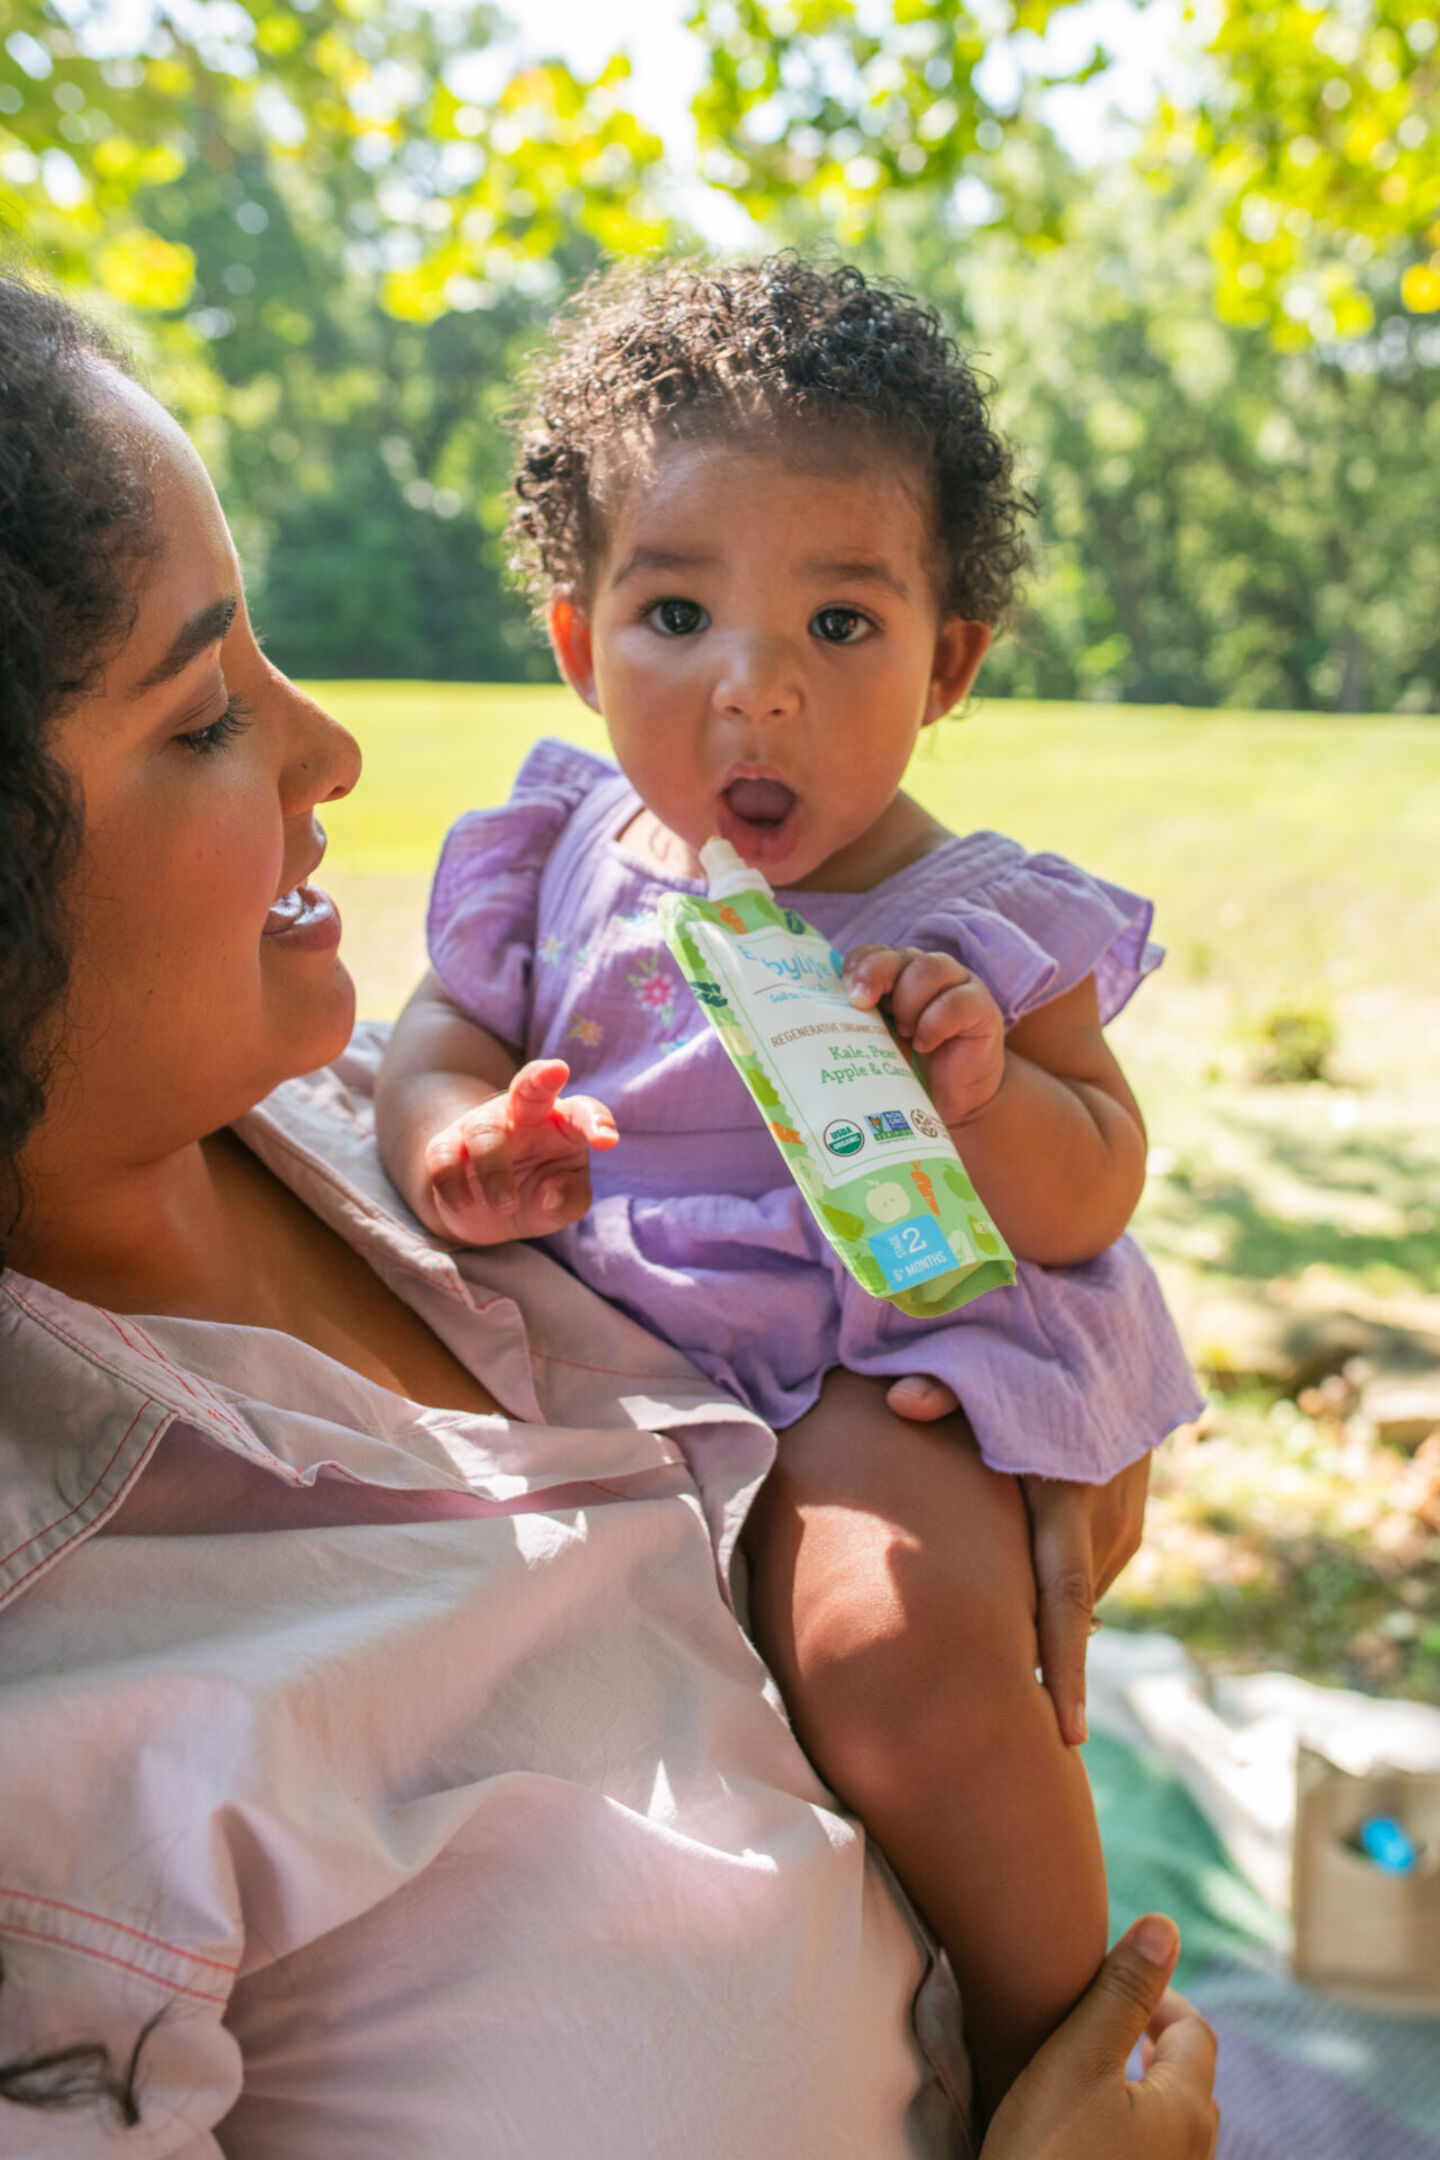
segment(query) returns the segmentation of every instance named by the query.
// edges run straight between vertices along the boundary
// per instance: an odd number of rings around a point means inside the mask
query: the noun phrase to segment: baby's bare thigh
[[[781,1435],[777,1463],[757,1500],[745,1533],[757,1636],[783,1684],[838,1660],[871,1668],[883,1685],[902,1648],[905,1692],[934,1689],[948,1668],[950,1686],[985,1691],[1033,1681],[1036,1659],[1035,1594],[1026,1511],[1018,1482],[986,1467],[963,1414],[926,1424],[901,1420],[885,1404],[885,1383],[838,1371],[829,1375],[817,1406]]]

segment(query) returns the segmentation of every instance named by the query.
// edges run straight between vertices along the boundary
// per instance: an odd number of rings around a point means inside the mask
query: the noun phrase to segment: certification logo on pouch
[[[911,1123],[902,1110],[894,1109],[867,1115],[866,1121],[876,1142],[885,1143],[908,1140],[913,1137]]]
[[[861,1127],[851,1120],[842,1118],[834,1120],[825,1127],[823,1135],[824,1145],[831,1154],[842,1158],[857,1154],[865,1144],[865,1134]]]

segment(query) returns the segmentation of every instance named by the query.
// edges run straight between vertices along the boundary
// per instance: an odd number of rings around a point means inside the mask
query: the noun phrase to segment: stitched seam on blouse
[[[225,2008],[230,1996],[202,1990],[168,1978],[139,1963],[59,1935],[0,1920],[0,1933],[39,1942],[119,1967],[149,1981],[158,1987]]]
[[[133,1354],[156,1366],[174,1379],[200,1408],[207,1410],[250,1451],[256,1445],[254,1438],[207,1384],[192,1385],[189,1376],[145,1332],[132,1324],[134,1340],[112,1313],[97,1307]],[[175,1405],[177,1414],[189,1416],[180,1405]]]
[[[209,1968],[233,1979],[238,1967],[187,1950],[182,1946],[152,1935],[102,1913],[57,1899],[0,1883],[0,1897],[12,1897],[22,1902],[51,1908],[100,1925],[113,1932],[122,1933],[171,1954],[184,1961]]]
[[[612,1378],[654,1381],[670,1384],[687,1379],[689,1375],[673,1372],[636,1371],[586,1363],[577,1359],[532,1348],[530,1354],[533,1362],[557,1363],[572,1369],[593,1373]]]
[[[133,1375],[127,1373],[49,1314],[32,1305],[8,1280],[3,1286],[4,1292],[40,1326],[72,1347],[89,1363],[132,1390],[138,1385]],[[159,1402],[176,1415],[194,1423],[195,1414],[190,1405],[157,1392],[146,1400]],[[222,1419],[250,1448],[255,1444],[239,1425]],[[163,1369],[178,1376],[178,1369],[167,1364]]]
[[[89,1490],[63,1515],[44,1525],[7,1553],[0,1555],[0,1566],[4,1566],[37,1541],[46,1537],[86,1506],[100,1488],[146,1411],[153,1406],[153,1398],[147,1398],[136,1412],[129,1426]],[[54,1552],[62,1551],[80,1532],[76,1531],[61,1542]],[[25,1570],[16,1581],[23,1581],[34,1568]]]

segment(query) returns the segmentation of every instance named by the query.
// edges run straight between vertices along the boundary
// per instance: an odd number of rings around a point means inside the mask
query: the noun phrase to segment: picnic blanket
[[[1144,1909],[1164,1909],[1178,1921],[1183,1945],[1177,1984],[1204,2010],[1221,2040],[1217,2089],[1223,2115],[1218,2160],[1440,2160],[1440,2018],[1404,2017],[1355,2008],[1297,1985],[1288,1972],[1289,1928],[1279,1883],[1286,1831],[1272,1776],[1249,1795],[1223,1765],[1207,1769],[1182,1717],[1142,1719],[1147,1681],[1172,1683],[1149,1691],[1150,1706],[1173,1701],[1189,1660],[1171,1638],[1104,1632],[1094,1640],[1090,1670],[1091,1740],[1086,1751],[1110,1872],[1113,1937]],[[1376,1706],[1338,1691],[1308,1691],[1335,1699],[1316,1708],[1342,1749],[1345,1730],[1384,1709],[1404,1725],[1409,1706]],[[1410,1725],[1423,1742],[1438,1712],[1419,1710]],[[1235,1712],[1268,1704],[1263,1688],[1229,1706]]]

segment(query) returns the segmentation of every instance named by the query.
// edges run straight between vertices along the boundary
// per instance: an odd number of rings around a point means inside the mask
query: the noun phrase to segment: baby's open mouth
[[[767,778],[742,778],[732,781],[723,791],[723,798],[735,817],[748,824],[765,830],[781,825],[797,801],[795,791],[781,781]]]

